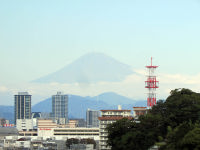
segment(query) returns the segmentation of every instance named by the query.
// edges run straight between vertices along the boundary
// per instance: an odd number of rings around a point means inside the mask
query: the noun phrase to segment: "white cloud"
[[[172,75],[170,74],[164,75],[164,73],[161,77],[161,79],[163,79],[162,81],[165,83],[173,82],[174,83],[178,83],[191,84],[195,85],[196,84],[200,84],[200,79],[199,81],[200,77],[200,74],[194,75],[186,75],[176,74]]]
[[[7,92],[8,90],[8,88],[4,86],[0,86],[0,92]]]
[[[62,91],[66,94],[72,94],[84,96],[95,96],[101,93],[106,92],[112,91],[125,96],[135,99],[141,99],[145,100],[147,96],[146,94],[149,90],[145,89],[145,85],[146,75],[149,73],[144,69],[142,70],[135,70],[135,73],[126,77],[123,81],[119,82],[105,82],[80,84],[80,83],[69,84],[51,83],[47,84],[31,83],[24,83],[16,86],[12,86],[12,88],[10,88],[3,86],[0,87],[0,92],[9,92],[13,94],[17,94],[18,91],[28,91],[32,96],[33,94],[33,104],[37,103],[37,102],[45,99],[46,98],[50,97],[58,91]],[[157,99],[165,99],[169,95],[170,91],[176,88],[189,88],[197,92],[200,91],[200,74],[193,75],[175,74],[169,74],[159,73],[158,77],[158,81],[160,81],[160,86],[158,90],[157,88]]]

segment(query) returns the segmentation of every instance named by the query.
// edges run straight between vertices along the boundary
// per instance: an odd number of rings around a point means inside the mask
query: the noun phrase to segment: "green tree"
[[[195,127],[194,129],[189,131],[184,137],[182,140],[181,144],[182,148],[189,150],[191,149],[195,150],[199,150],[200,148],[200,127]]]
[[[199,123],[195,123],[193,124],[190,120],[189,122],[185,122],[181,124],[169,132],[166,138],[166,145],[162,147],[162,150],[169,150],[167,149],[174,150],[192,150],[200,148],[200,125]]]
[[[69,138],[71,139],[67,139],[66,144],[67,147],[70,148],[70,145],[74,144],[78,144],[80,142],[79,139],[73,138]]]
[[[176,89],[172,91],[171,90],[171,94],[167,99],[165,103],[166,107],[166,113],[168,116],[169,125],[173,128],[186,121],[190,121],[190,119],[193,123],[200,119],[200,94],[198,93],[192,92],[191,90],[187,89]]]
[[[108,133],[108,137],[107,144],[110,146],[112,146],[112,149],[118,150],[118,149],[120,150],[121,146],[120,144],[122,136],[127,133],[133,128],[135,128],[137,124],[132,121],[134,120],[130,120],[126,118],[122,118],[124,119],[119,120],[112,124],[109,124],[106,129]]]
[[[94,145],[94,149],[96,149],[96,143],[94,139],[86,138],[88,139],[81,139],[80,142],[82,144],[93,144]]]
[[[112,124],[107,127],[108,133],[108,140],[107,144],[112,147],[113,150],[147,150],[152,146],[156,144],[160,145],[162,150],[186,150],[190,147],[197,149],[199,148],[199,128],[196,122],[200,121],[200,94],[192,91],[188,89],[174,89],[170,94],[166,101],[158,101],[156,105],[145,115],[139,118],[140,123],[136,123],[132,121],[126,119],[120,120]]]

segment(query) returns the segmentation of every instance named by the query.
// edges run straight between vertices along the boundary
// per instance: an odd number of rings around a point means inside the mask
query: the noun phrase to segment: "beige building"
[[[44,137],[44,136],[48,137],[53,135],[53,129],[56,128],[57,128],[57,124],[55,123],[50,119],[39,119],[38,122],[38,130],[37,130],[39,138],[40,137]]]
[[[78,120],[69,120],[69,121],[66,127],[71,128],[76,128],[78,125]]]
[[[100,123],[100,130],[99,137],[100,135],[99,139],[100,137],[99,148],[101,150],[107,150],[112,148],[106,146],[107,136],[108,135],[105,129],[107,126],[107,125],[117,121],[118,120],[122,119],[123,118],[127,118],[132,119],[131,112],[131,110],[121,110],[121,107],[118,107],[118,110],[101,110],[101,117],[99,117]]]
[[[147,113],[147,107],[133,107],[133,117],[136,119],[138,119],[139,116],[144,115]]]

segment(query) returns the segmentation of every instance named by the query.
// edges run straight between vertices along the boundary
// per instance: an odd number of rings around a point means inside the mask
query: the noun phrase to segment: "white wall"
[[[26,130],[27,131],[31,129],[33,129],[33,123],[32,119],[17,119],[16,123],[16,127],[18,130],[19,131]]]

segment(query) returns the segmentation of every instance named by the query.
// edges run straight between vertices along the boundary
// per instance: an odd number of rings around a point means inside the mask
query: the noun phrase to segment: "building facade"
[[[95,110],[92,110],[88,109],[86,113],[86,123],[88,128],[93,127],[99,127],[99,122],[98,117],[100,116],[99,113],[100,115],[99,111]]]
[[[60,139],[75,138],[81,139],[86,138],[94,139],[95,140],[99,141],[99,128],[94,128],[78,127],[72,128],[66,127],[62,127],[54,122],[50,119],[38,119],[38,128],[37,130],[27,131],[21,131],[19,132],[19,136],[31,136],[42,137],[42,139],[45,139],[52,138],[60,140]]]
[[[15,115],[14,120],[15,118],[15,123],[16,125],[16,120],[19,119],[31,119],[31,95],[28,94],[28,92],[19,92],[17,93],[19,94],[14,96],[15,100],[14,104],[15,108],[15,112],[14,113]]]
[[[121,107],[119,107],[118,110],[101,110],[101,117],[99,117],[100,123],[100,127],[99,125],[100,130],[99,133],[100,131],[99,137],[100,135],[99,148],[101,150],[109,150],[112,148],[106,145],[108,144],[106,143],[108,134],[106,130],[105,130],[108,124],[110,124],[116,122],[116,121],[121,119],[124,118],[132,119],[133,117],[131,115],[131,110],[121,110]]]
[[[64,95],[60,92],[57,92],[57,94],[52,96],[52,117],[54,120],[55,121],[59,124],[66,124],[68,121],[68,95]]]
[[[16,122],[16,127],[18,131],[29,131],[33,130],[33,120],[31,119],[17,119]]]
[[[140,118],[139,117],[139,116],[147,114],[147,107],[133,107],[133,117],[136,119]]]

